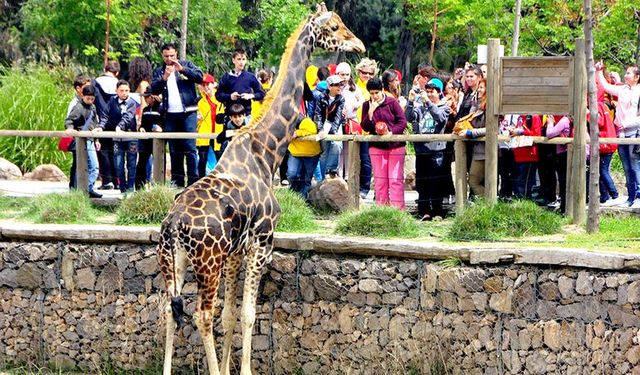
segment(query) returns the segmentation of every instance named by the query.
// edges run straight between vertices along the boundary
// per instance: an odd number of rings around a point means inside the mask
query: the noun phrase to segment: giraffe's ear
[[[321,11],[326,12],[328,11],[325,3],[323,2],[321,2],[320,5]]]
[[[331,19],[332,13],[326,11],[316,16],[314,22],[317,25],[315,26],[321,27],[323,26]]]

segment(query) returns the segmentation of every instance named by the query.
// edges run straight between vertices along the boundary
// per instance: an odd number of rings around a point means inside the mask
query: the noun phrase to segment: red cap
[[[215,79],[213,75],[206,73],[208,74],[204,74],[202,82],[202,84],[214,83],[215,81]]]
[[[402,82],[402,75],[400,71],[396,69],[395,70],[395,71],[397,75],[398,80],[401,82]]]

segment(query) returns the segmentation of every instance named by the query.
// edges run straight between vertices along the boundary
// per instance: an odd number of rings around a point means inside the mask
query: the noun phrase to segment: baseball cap
[[[426,87],[429,87],[430,86],[434,88],[438,89],[439,92],[442,92],[444,88],[444,86],[441,80],[436,78],[432,78],[426,85]]]
[[[213,83],[215,82],[215,77],[214,79],[213,75],[206,73],[208,74],[204,74],[202,82],[202,84]]]
[[[328,77],[326,81],[329,86],[335,85],[340,83],[344,81],[343,80],[340,76],[336,75],[332,75]]]

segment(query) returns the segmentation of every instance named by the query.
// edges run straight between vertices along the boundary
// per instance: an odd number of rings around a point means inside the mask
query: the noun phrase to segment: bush
[[[93,208],[92,204],[88,196],[81,191],[75,190],[63,194],[55,193],[40,195],[30,201],[23,217],[31,219],[37,223],[55,223],[60,224],[83,223],[94,223],[99,212]]]
[[[539,207],[533,202],[525,200],[517,200],[510,203],[499,202],[495,204],[489,204],[481,199],[469,207],[460,215],[456,217],[447,235],[450,240],[497,240],[507,237],[522,237],[530,235],[546,235],[560,232],[563,222],[563,217]]]
[[[391,207],[374,205],[363,210],[346,212],[339,216],[335,232],[339,234],[384,238],[398,237],[405,238],[414,238],[420,236],[422,232],[418,223],[407,213]]]
[[[68,104],[72,96],[71,81],[66,82],[60,77],[65,76],[73,80],[74,73],[63,68],[53,68],[29,66],[24,68],[0,69],[0,129],[7,130],[64,130],[64,121]],[[37,166],[43,164],[55,164],[64,171],[68,171],[71,164],[71,155],[57,150],[58,138],[26,137],[0,137],[0,150],[3,150],[1,156],[14,163],[24,172],[33,170]]]
[[[303,197],[299,194],[287,188],[279,188],[274,191],[276,197],[281,208],[281,215],[276,230],[283,232],[312,232],[318,230],[319,226],[314,219],[314,214],[312,210],[306,203]]]
[[[167,185],[158,185],[152,184],[126,197],[121,203],[116,213],[117,217],[116,224],[127,225],[132,224],[136,225],[159,224],[163,221],[172,205],[176,194],[177,190]]]

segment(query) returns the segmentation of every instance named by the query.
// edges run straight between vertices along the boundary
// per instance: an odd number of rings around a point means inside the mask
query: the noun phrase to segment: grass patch
[[[338,217],[338,222],[335,231],[338,234],[347,235],[364,236],[378,238],[415,238],[425,234],[416,220],[407,213],[391,207],[375,205],[360,211],[351,211],[344,213]]]
[[[27,208],[31,199],[27,197],[12,197],[0,195],[0,219],[6,219],[13,218],[22,214]]]
[[[149,224],[159,225],[166,216],[174,201],[177,190],[167,185],[152,184],[146,186],[143,190],[139,190],[125,198],[121,203],[116,212],[116,224],[123,225],[151,225]]]
[[[456,216],[449,230],[447,237],[452,240],[462,241],[477,240],[499,240],[508,237],[522,238],[526,236],[554,234],[560,231],[564,220],[561,216],[539,207],[534,202],[523,200],[517,200],[510,203],[499,202],[492,205],[480,200],[469,207],[460,215]]]
[[[96,223],[96,217],[100,215],[99,211],[94,208],[88,196],[79,190],[75,190],[62,194],[58,193],[54,193],[38,196],[29,200],[26,208],[20,217],[38,223],[74,224],[85,223]]]
[[[598,250],[611,250],[635,253],[640,252],[640,218],[636,217],[619,217],[611,215],[603,215],[600,220],[600,231],[596,233],[592,234],[585,233],[581,234],[568,234],[562,244],[565,245]]]
[[[281,188],[273,190],[281,209],[281,216],[275,231],[284,232],[313,232],[318,230],[319,226],[314,219],[314,215],[313,211],[306,203],[301,195],[287,188]]]

